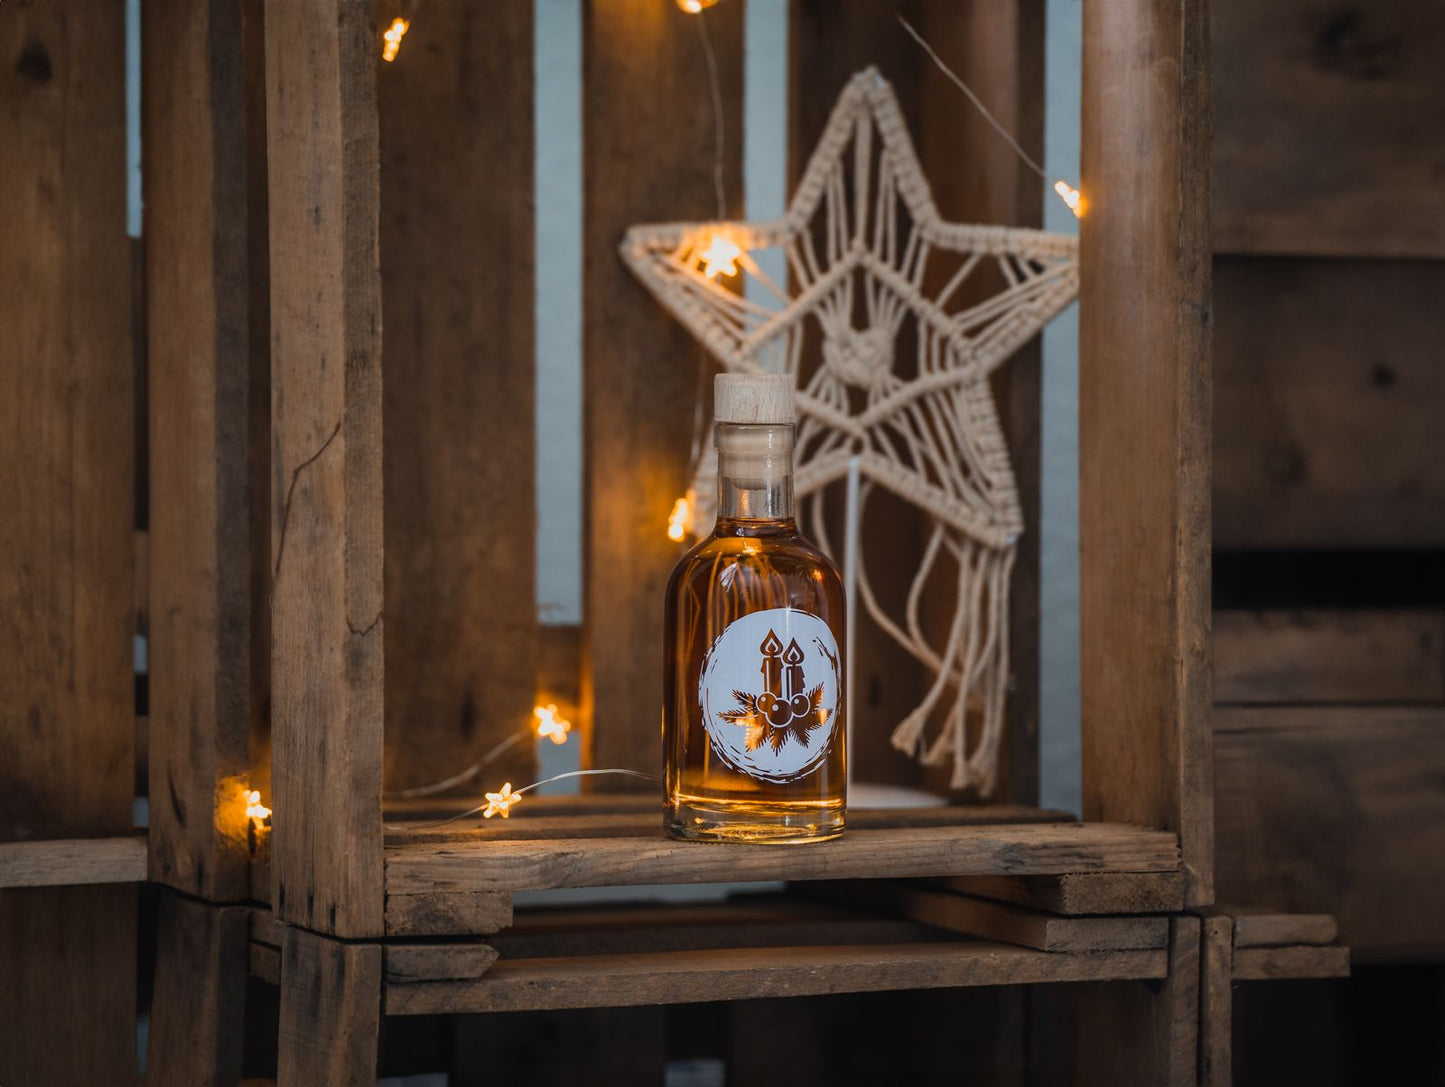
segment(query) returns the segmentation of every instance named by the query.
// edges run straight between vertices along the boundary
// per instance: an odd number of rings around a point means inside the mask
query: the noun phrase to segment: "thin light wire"
[[[1042,180],[1049,181],[1045,170],[1024,149],[1013,136],[994,116],[978,97],[956,73],[947,65],[923,37],[900,14],[896,17],[905,30],[925,51],[941,71],[964,93],[992,127],[1012,148],[1018,155]]]
[[[523,739],[532,735],[532,728],[529,724],[495,746],[479,760],[466,770],[450,778],[432,784],[382,793],[384,799],[409,799],[433,796],[465,783],[477,776],[486,766]]]
[[[725,140],[723,109],[716,61],[706,24],[706,11],[698,13],[696,20],[707,67],[714,123],[715,149],[713,175],[719,220],[727,218],[727,207],[724,182]]]
[[[615,768],[604,768],[564,772],[530,784],[514,791],[512,795],[519,796],[545,785],[568,779],[601,775],[619,775],[633,777],[661,784],[661,779],[654,775],[627,769]],[[446,819],[419,823],[384,824],[385,829],[394,830],[425,830],[445,826],[481,812],[487,808],[488,804],[483,804]]]

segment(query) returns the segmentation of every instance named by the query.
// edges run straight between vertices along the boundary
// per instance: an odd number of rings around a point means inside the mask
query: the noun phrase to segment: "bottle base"
[[[664,817],[664,830],[670,837],[690,841],[784,845],[823,841],[839,837],[845,831],[845,810],[841,802],[827,805],[784,803],[769,804],[753,802],[715,801],[706,804],[678,800],[669,804]]]

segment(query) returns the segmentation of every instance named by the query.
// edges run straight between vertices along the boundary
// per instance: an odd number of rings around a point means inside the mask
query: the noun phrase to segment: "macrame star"
[[[868,579],[863,555],[857,556],[858,592],[871,618],[928,668],[932,678],[921,702],[893,731],[893,744],[931,766],[953,760],[952,786],[991,791],[996,775],[1008,678],[1007,595],[1017,540],[1025,525],[988,377],[1075,297],[1078,283],[1077,238],[1025,229],[945,223],[939,216],[890,85],[872,68],[855,75],[841,95],[783,220],[758,223],[683,223],[637,226],[627,232],[620,252],[642,283],[729,371],[788,371],[799,378],[795,489],[811,518],[811,534],[826,548],[823,489],[857,469],[862,502],[873,487],[883,487],[923,510],[930,521],[920,565],[899,615],[880,606]],[[925,630],[918,613],[927,586],[929,599],[952,597],[955,612],[945,631]],[[715,260],[719,237],[737,246],[736,262],[756,289],[741,292]],[[754,258],[761,249],[782,250],[789,275],[781,285]],[[982,718],[972,752],[966,722],[971,709]],[[931,740],[924,735],[941,710],[941,727]],[[712,510],[698,510],[695,523],[710,525]],[[704,463],[697,480],[709,480],[715,468]],[[693,489],[699,499],[712,491],[703,481]]]

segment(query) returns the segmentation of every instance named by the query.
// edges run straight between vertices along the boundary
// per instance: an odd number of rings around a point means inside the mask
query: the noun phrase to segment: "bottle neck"
[[[718,453],[718,509],[719,529],[791,528],[793,519],[793,450],[795,431],[793,424],[775,425],[718,423],[715,429],[715,442]]]

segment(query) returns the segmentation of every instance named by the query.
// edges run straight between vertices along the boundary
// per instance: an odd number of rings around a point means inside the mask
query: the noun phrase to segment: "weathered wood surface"
[[[387,1014],[419,1014],[626,1006],[886,990],[1134,978],[1164,977],[1168,951],[1125,951],[1085,954],[1053,954],[994,944],[969,942],[862,947],[823,947],[710,950],[649,955],[601,955],[578,959],[530,959],[498,962],[477,981],[424,982],[387,988]]]
[[[513,920],[512,896],[504,892],[387,894],[385,904],[385,928],[388,937],[465,934],[487,934],[507,928]]]
[[[1445,473],[1440,456],[1439,405],[1445,402],[1445,370],[1438,365],[1441,322],[1437,302],[1445,288],[1445,265],[1439,262],[1321,261],[1270,261],[1223,259],[1216,261],[1215,536],[1219,548],[1304,547],[1437,547],[1445,545]]]
[[[215,906],[163,891],[158,913],[156,972],[147,1051],[147,1083],[156,1085],[187,1084],[234,1084],[241,1079],[247,978],[250,960],[248,931],[251,909],[243,906]]]
[[[1254,907],[1241,907],[1222,905],[1215,908],[1220,912],[1232,918],[1234,946],[1238,948],[1297,945],[1332,945],[1338,939],[1338,922],[1333,916],[1325,914],[1276,913]]]
[[[1216,704],[1243,703],[1445,703],[1445,610],[1313,610],[1215,611],[1213,617],[1214,645],[1214,696]]]
[[[1022,905],[1063,915],[1167,913],[1181,910],[1184,905],[1184,878],[1182,872],[1121,872],[1117,873],[1082,873],[1053,876],[1014,877],[1010,876],[972,876],[951,878],[940,881],[943,886],[960,893]]]
[[[396,63],[381,65],[376,77],[380,138],[380,228],[384,366],[385,496],[385,782],[390,791],[446,780],[531,721],[537,660],[535,581],[535,438],[532,2],[511,0],[495,5],[443,4],[414,19]],[[487,769],[497,782],[535,780],[534,746],[519,743]],[[408,7],[388,0],[375,7],[377,34]]]
[[[1081,187],[1091,204],[1081,223],[1080,357],[1080,588],[1084,818],[1164,826],[1180,834],[1191,904],[1212,901],[1213,828],[1210,732],[1210,318],[1209,159],[1210,89],[1208,10],[1204,0],[1146,3],[1142,0],[1085,0],[1083,32]]]
[[[388,986],[427,980],[473,980],[485,974],[498,959],[498,950],[487,943],[475,943],[461,944],[397,944],[384,946],[384,978]]]
[[[23,888],[0,891],[0,1022],[0,1083],[22,1087],[74,1087],[79,1084],[101,1087],[132,1087],[136,1077],[136,973],[137,889],[129,886]]]
[[[1314,979],[1348,977],[1350,973],[1350,948],[1341,946],[1317,946],[1302,945],[1283,947],[1236,948],[1233,959],[1233,978],[1237,981],[1252,980]]]
[[[1086,952],[1164,948],[1168,942],[1168,919],[1161,917],[1062,917],[1029,908],[951,893],[871,881],[854,885],[840,884],[834,891],[851,900],[893,910],[914,921],[982,939],[1052,952]]]
[[[1378,0],[1356,5],[1318,5],[1305,0],[1278,0],[1264,5],[1241,0],[1214,0],[1212,27],[1218,74],[1215,85],[1214,245],[1221,252],[1330,256],[1445,257],[1445,226],[1439,214],[1440,147],[1445,144],[1445,111],[1440,106],[1438,60],[1445,48],[1445,10],[1433,0]]]
[[[5,505],[0,525],[0,759],[0,840],[128,833],[131,823],[134,735],[132,536],[134,524],[134,374],[131,341],[131,261],[126,229],[123,11],[117,6],[83,14],[57,4],[7,6],[0,23],[0,166],[6,209],[0,220],[0,291],[7,323],[0,347],[0,489]]]
[[[584,559],[584,760],[588,765],[661,772],[661,750],[658,729],[664,588],[683,548],[666,537],[667,515],[685,489],[700,366],[712,370],[689,334],[632,278],[616,252],[625,228],[639,222],[708,219],[718,215],[713,185],[714,131],[708,81],[694,16],[653,0],[618,0],[583,8],[584,311],[583,318],[586,532]],[[731,217],[741,211],[742,4],[721,4],[704,15],[716,59],[728,154],[724,174]],[[637,788],[638,782],[602,778],[596,788]]]
[[[264,161],[248,162],[248,117],[242,0],[162,0],[143,8],[143,128],[149,432],[149,770],[151,875],[154,880],[212,899],[243,899],[248,883],[247,819],[244,814],[251,726],[260,716],[252,674],[253,622],[269,626],[269,613],[253,614],[254,539],[246,530],[255,488],[266,489],[265,451],[253,449],[251,285],[248,170],[265,170]]]
[[[376,943],[344,943],[291,926],[286,929],[282,953],[277,1087],[348,1087],[376,1082],[383,979],[383,947]]]
[[[774,851],[743,845],[719,844],[706,847],[665,839],[658,832],[643,838],[559,839],[510,841],[457,841],[388,847],[386,869],[388,895],[440,892],[508,891],[564,887],[790,879],[896,878],[978,874],[1053,874],[1094,871],[1172,871],[1180,867],[1177,838],[1171,833],[1113,825],[1043,825],[1032,826],[928,827],[881,830],[851,830],[841,838],[796,850]]]
[[[0,887],[42,886],[46,885],[65,886],[72,885],[144,882],[147,878],[147,855],[146,838],[139,836],[85,839],[52,839],[30,842],[0,843]]]
[[[276,912],[286,920],[355,937],[383,934],[381,812],[383,717],[382,402],[378,241],[378,139],[375,88],[377,61],[369,4],[356,0],[329,0],[325,3],[275,5],[266,12],[271,263],[274,584],[272,682],[274,824],[271,861]]]
[[[1205,917],[1201,924],[1199,1075],[1199,1087],[1232,1087],[1232,1002],[1235,928],[1228,916]]]
[[[252,941],[248,947],[247,967],[250,975],[269,984],[279,986],[281,982],[281,951],[279,947]]]
[[[1370,955],[1407,951],[1417,954],[1445,947],[1445,922],[1438,904],[1445,895],[1445,791],[1440,788],[1439,769],[1445,762],[1445,709],[1392,707],[1275,707],[1219,709],[1215,713],[1218,804],[1220,899],[1260,905],[1281,912],[1328,913],[1338,917],[1340,939],[1358,953]]]
[[[1167,979],[1159,985],[1095,986],[1079,1000],[1079,1083],[1091,1087],[1195,1087],[1198,1075],[1200,990],[1200,918],[1185,915],[1170,918],[1170,948],[1164,954],[1167,959]]]

